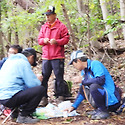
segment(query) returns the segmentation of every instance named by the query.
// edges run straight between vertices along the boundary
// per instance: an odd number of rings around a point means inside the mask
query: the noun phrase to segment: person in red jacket
[[[56,17],[55,8],[56,7],[50,6],[49,5],[49,9],[44,13],[42,13],[46,15],[46,23],[43,25],[42,25],[38,38],[38,42],[42,47],[42,71],[43,79],[42,84],[46,89],[46,96],[43,100],[44,104],[45,102],[47,103],[48,101],[47,96],[48,98],[47,92],[48,84],[47,84],[53,69],[56,79],[56,90],[55,97],[59,100],[61,101],[64,100],[65,95],[64,90],[65,92],[64,82],[63,84],[64,66],[64,57],[65,59],[64,52],[64,45],[66,45],[68,43],[69,39],[69,35],[67,27]]]

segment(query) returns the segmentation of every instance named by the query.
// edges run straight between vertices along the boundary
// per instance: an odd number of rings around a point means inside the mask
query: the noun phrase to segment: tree
[[[39,30],[39,28],[45,21],[45,17],[41,14],[46,11],[48,6],[51,5],[55,6],[58,17],[64,24],[67,24],[67,26],[70,32],[71,40],[70,44],[67,45],[69,46],[71,45],[74,49],[74,42],[77,46],[77,48],[85,48],[88,52],[88,48],[93,48],[90,45],[92,41],[94,44],[98,44],[98,40],[99,40],[104,37],[105,29],[105,25],[104,21],[107,22],[106,28],[106,32],[109,32],[108,35],[109,36],[113,34],[111,31],[115,31],[119,28],[121,28],[121,24],[119,22],[119,27],[116,27],[117,23],[114,19],[119,20],[119,14],[120,4],[117,4],[117,0],[112,0],[112,4],[109,0],[105,0],[109,3],[106,7],[107,10],[109,10],[110,14],[109,16],[108,13],[105,19],[102,17],[102,13],[100,4],[99,0],[68,0],[57,0],[52,0],[54,1],[48,0],[4,0],[6,4],[5,3],[6,6],[1,8],[3,8],[2,17],[2,33],[4,40],[5,40],[4,45],[11,43],[12,44],[18,43],[24,46],[25,47],[35,45],[37,46],[37,38]],[[113,46],[110,48],[113,48],[115,44],[114,39],[109,39],[110,45]],[[66,6],[65,7],[62,12],[62,9],[61,4]],[[29,44],[32,42],[34,44]],[[116,35],[115,33],[115,37],[117,37]]]
[[[14,4],[17,5],[17,4],[23,8],[23,9],[28,11],[29,13],[33,13],[34,11],[34,9],[36,6],[33,2],[32,0],[14,0]]]
[[[72,45],[73,45],[74,50],[77,50],[76,41],[74,33],[71,27],[71,26],[67,13],[66,9],[64,4],[61,4],[65,18],[68,25],[69,30],[70,32]]]
[[[104,0],[100,0],[101,10],[102,8],[103,19],[106,20],[108,15],[108,12],[106,6],[106,1]],[[110,45],[111,48],[116,49],[116,46],[114,38],[113,32],[109,32],[108,35],[108,37]],[[111,26],[110,25],[106,25],[105,23],[105,26],[106,30],[110,30],[111,28]]]
[[[84,15],[86,10],[85,4],[83,4],[83,0],[76,0],[78,9],[79,15],[80,16]]]
[[[2,59],[4,57],[3,46],[2,34],[1,23],[1,4],[2,0],[0,0],[0,59]]]
[[[120,8],[121,20],[124,21],[125,21],[125,0],[120,0]],[[124,41],[125,39],[125,25],[123,25],[123,31]]]

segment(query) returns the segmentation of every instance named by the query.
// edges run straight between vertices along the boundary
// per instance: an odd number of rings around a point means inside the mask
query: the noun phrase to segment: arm
[[[67,27],[64,25],[63,25],[61,29],[61,35],[60,33],[61,38],[60,39],[56,39],[57,44],[60,45],[64,45],[68,43],[69,39],[69,35]]]
[[[83,94],[78,94],[78,95],[75,101],[71,107],[67,109],[63,110],[66,111],[68,111],[68,113],[72,112],[73,110],[77,109],[80,104],[84,99],[85,98],[81,95]]]
[[[23,62],[26,64],[21,66],[23,66],[23,71],[20,71],[22,75],[22,79],[23,79],[25,85],[29,88],[37,86],[40,86],[41,84],[41,82],[34,73],[31,68],[31,65],[27,62],[28,63]],[[22,69],[21,68],[21,70],[22,70]]]
[[[77,109],[81,102],[85,99],[82,94],[79,93],[75,101],[72,106],[73,107],[75,108],[73,109]]]
[[[47,37],[46,40],[47,39],[45,43],[44,40],[45,39],[43,34],[43,26],[42,26],[39,33],[38,37],[38,41],[39,45],[43,45],[43,46],[47,44],[48,44],[49,39]]]
[[[98,61],[93,61],[91,62],[91,66],[90,70],[92,73],[91,78],[88,78],[82,81],[83,86],[84,85],[97,84],[98,84],[102,86],[103,84],[104,86],[105,80],[105,71],[103,70],[106,70],[102,67],[104,67],[102,63]]]
[[[82,80],[82,85],[86,85],[84,86],[88,85],[93,84],[98,84],[102,86],[103,84],[104,86],[105,80],[105,75],[99,77],[98,75],[96,78],[86,79],[88,80]]]

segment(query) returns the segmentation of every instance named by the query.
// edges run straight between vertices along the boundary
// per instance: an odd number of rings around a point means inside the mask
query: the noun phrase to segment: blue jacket
[[[1,60],[0,61],[0,68],[1,70],[2,66],[8,58],[6,57]]]
[[[94,84],[92,83],[96,84],[95,83],[100,85],[104,88],[107,93],[108,97],[106,98],[108,98],[108,102],[106,102],[106,106],[114,105],[115,104],[119,102],[114,93],[115,93],[115,85],[113,80],[111,76],[108,71],[102,63],[96,60],[93,60],[93,61],[89,59],[87,61],[87,67],[86,69],[81,71],[81,75],[83,76],[82,84],[86,86],[87,85]],[[77,98],[72,106],[76,109],[82,101],[83,99],[84,101],[84,99],[83,95],[79,93],[77,97]]]
[[[33,72],[30,64],[28,60],[24,55],[19,53],[20,54],[11,55],[13,56],[9,57],[2,67],[0,71],[0,100],[7,99],[11,98],[12,96],[22,90],[26,90],[25,89],[37,86],[40,86],[41,84],[40,80],[38,80],[36,76]]]

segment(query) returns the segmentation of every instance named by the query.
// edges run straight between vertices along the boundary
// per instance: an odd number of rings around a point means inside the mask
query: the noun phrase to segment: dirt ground
[[[93,110],[92,109],[86,101],[83,101],[80,105],[76,111],[80,114],[79,116],[64,118],[55,118],[44,120],[42,120],[38,123],[35,125],[62,125],[66,124],[77,125],[125,125],[125,111],[119,115],[113,114],[113,112],[110,116],[110,118],[103,120],[92,120],[86,115],[86,111],[91,110]],[[124,89],[125,83],[125,52],[122,53],[117,55],[111,55],[107,56],[105,61],[102,61],[105,66],[107,67],[113,78],[116,84],[120,86],[123,91],[123,97],[125,94],[125,87]],[[71,66],[66,65],[69,63],[70,56],[67,52],[66,54],[65,67],[65,71],[64,78],[65,80],[72,81],[72,96],[75,100],[75,98],[77,95],[79,84],[75,81],[79,78],[76,76],[79,76],[80,72],[76,70]],[[55,103],[54,97],[53,94],[53,83],[54,75],[52,72],[52,74],[49,81],[49,87],[48,92],[49,98],[49,102],[54,103]],[[18,123],[14,122],[10,119],[5,122],[5,125],[19,125]],[[41,65],[39,60],[39,64],[35,69],[34,67],[34,72],[37,73],[41,73]],[[4,117],[5,116],[0,116],[0,123],[3,121]],[[72,102],[74,101],[73,99]]]

